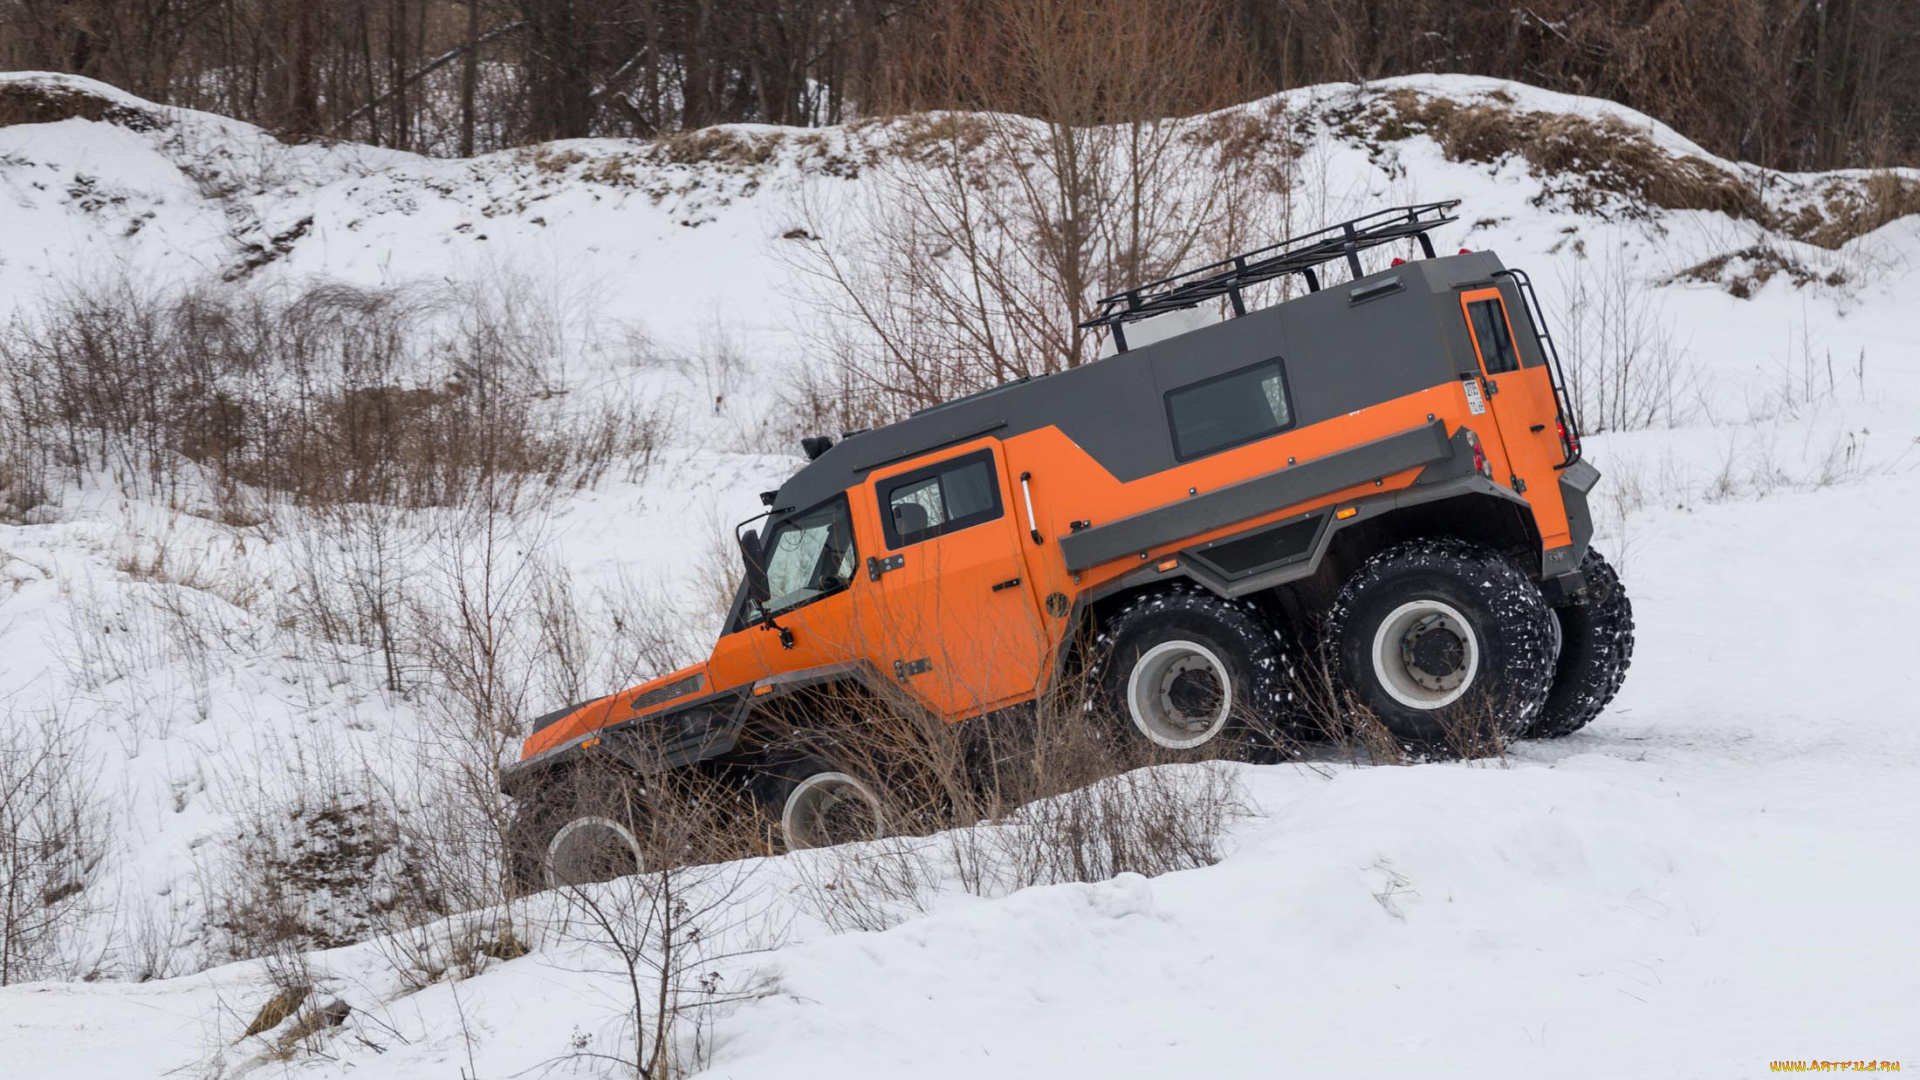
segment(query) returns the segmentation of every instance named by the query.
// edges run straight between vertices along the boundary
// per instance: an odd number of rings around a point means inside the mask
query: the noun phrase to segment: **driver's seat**
[[[902,543],[912,543],[931,528],[929,512],[924,505],[913,502],[903,502],[892,505],[895,531]]]

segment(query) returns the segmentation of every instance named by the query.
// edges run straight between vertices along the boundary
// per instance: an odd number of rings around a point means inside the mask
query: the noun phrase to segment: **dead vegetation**
[[[1,411],[12,436],[7,470],[25,481],[8,484],[10,503],[32,500],[35,476],[57,468],[76,480],[90,470],[105,470],[131,494],[169,493],[201,481],[236,499],[242,491],[273,493],[306,507],[366,503],[413,507],[458,505],[480,485],[516,498],[589,487],[614,467],[643,472],[671,427],[671,410],[604,398],[574,406],[556,401],[539,360],[551,354],[525,339],[529,326],[481,316],[457,294],[417,288],[367,289],[320,283],[287,295],[204,287],[170,292],[122,280],[66,288],[36,314],[17,316],[0,330]]]
[[[889,124],[882,156],[863,171],[858,192],[798,192],[792,210],[795,239],[775,251],[795,269],[802,301],[823,315],[810,330],[813,363],[793,390],[798,412],[819,416],[819,430],[852,430],[1009,381],[1068,369],[1097,359],[1104,337],[1081,326],[1101,297],[1249,240],[1269,197],[1286,188],[1256,164],[1255,141],[1246,126],[1181,118],[1232,101],[1234,50],[1209,36],[1210,12],[1133,0],[1101,6],[999,0],[978,9],[934,8],[947,49],[918,74],[924,91],[948,99],[988,103],[1009,111],[920,114]],[[1193,133],[1209,123],[1234,126],[1227,149]]]
[[[1876,170],[1858,178],[1831,178],[1817,195],[1793,212],[1781,210],[1753,181],[1704,159],[1666,149],[1614,115],[1595,117],[1521,110],[1499,93],[1471,103],[1402,89],[1383,93],[1330,117],[1339,131],[1372,147],[1418,135],[1433,137],[1450,160],[1493,164],[1512,156],[1524,160],[1544,187],[1536,202],[1553,201],[1586,215],[1648,217],[1655,210],[1711,211],[1752,222],[1818,247],[1835,249],[1900,217],[1920,212],[1920,183],[1891,170]]]
[[[1660,285],[1687,282],[1708,283],[1723,287],[1736,298],[1747,299],[1777,276],[1786,278],[1798,289],[1816,283],[1836,288],[1846,284],[1847,278],[1843,270],[1835,269],[1822,273],[1808,267],[1774,245],[1761,243],[1710,258],[1662,279]]]
[[[80,937],[84,922],[109,906],[94,888],[100,863],[106,852],[109,823],[102,810],[83,734],[63,713],[27,717],[10,711],[0,719],[0,986],[43,979],[88,977],[102,963],[97,949],[87,949]]]
[[[1868,172],[1864,178],[1833,178],[1825,184],[1817,200],[1781,222],[1782,231],[1821,248],[1837,249],[1848,241],[1876,230],[1901,217],[1920,213],[1920,180],[1908,178],[1893,170],[1883,169]]]
[[[1408,90],[1395,90],[1378,96],[1345,118],[1342,129],[1351,136],[1378,143],[1424,134],[1438,142],[1450,160],[1491,163],[1517,154],[1547,186],[1541,198],[1559,201],[1582,213],[1605,216],[1623,211],[1644,216],[1652,209],[1717,211],[1739,219],[1767,222],[1772,217],[1761,195],[1741,178],[1705,160],[1667,151],[1613,115],[1594,118],[1566,114],[1524,111],[1496,98],[1471,104]]]
[[[146,109],[134,107],[79,88],[49,81],[44,82],[0,81],[0,125],[54,123],[75,118],[113,124],[140,132],[157,130],[166,124],[161,117]]]

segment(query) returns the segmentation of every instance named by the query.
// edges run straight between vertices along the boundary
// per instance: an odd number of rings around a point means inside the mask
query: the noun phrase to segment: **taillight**
[[[1471,450],[1473,465],[1476,470],[1488,479],[1492,479],[1492,469],[1477,434],[1470,429],[1466,429],[1465,435]]]
[[[1570,435],[1564,418],[1556,417],[1556,428],[1565,456],[1572,458],[1578,451],[1578,444]]]

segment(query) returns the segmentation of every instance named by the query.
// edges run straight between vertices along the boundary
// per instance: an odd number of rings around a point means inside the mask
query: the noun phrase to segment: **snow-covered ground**
[[[1777,1060],[1920,1062],[1920,667],[1920,565],[1909,555],[1920,524],[1919,218],[1906,218],[1828,253],[1711,212],[1599,217],[1546,199],[1524,162],[1452,163],[1423,135],[1372,148],[1328,134],[1307,156],[1329,207],[1461,197],[1464,218],[1438,246],[1488,248],[1533,272],[1552,316],[1611,275],[1633,283],[1620,300],[1668,342],[1675,407],[1654,428],[1592,437],[1586,451],[1603,472],[1600,539],[1633,594],[1640,640],[1625,690],[1598,723],[1566,741],[1519,746],[1506,762],[1361,769],[1334,763],[1237,769],[1254,811],[1234,822],[1220,864],[1156,878],[1042,887],[982,900],[955,888],[884,933],[830,933],[801,897],[804,857],[743,866],[767,915],[766,948],[716,966],[745,998],[712,1011],[702,1037],[706,1075],[727,1078],[1379,1074],[1757,1075]],[[125,272],[152,282],[237,274],[260,249],[275,256],[240,275],[264,288],[318,274],[354,282],[505,279],[574,317],[565,380],[584,393],[624,380],[683,404],[685,425],[664,466],[562,499],[538,524],[552,557],[588,586],[634,577],[671,588],[697,575],[708,545],[688,539],[753,512],[755,494],[797,464],[760,424],[800,362],[810,314],[780,248],[802,193],[840,195],[860,182],[817,162],[854,144],[858,132],[826,132],[826,150],[766,128],[738,134],[789,142],[762,167],[654,161],[642,145],[594,141],[452,163],[354,147],[286,148],[230,120],[173,112],[151,133],[83,120],[0,128],[0,309],[34,310],[46,282]],[[115,829],[97,889],[114,897],[97,948],[134,926],[179,926],[175,972],[217,959],[197,888],[291,751],[405,758],[430,711],[284,650],[271,608],[219,603],[228,651],[180,649],[151,611],[155,575],[129,573],[160,544],[203,567],[193,592],[223,596],[222,582],[277,581],[274,546],[158,500],[126,498],[105,477],[65,492],[31,522],[0,526],[0,719],[56,708],[86,718]],[[618,1029],[619,980],[582,944],[554,932],[469,978],[410,988],[375,941],[311,956],[319,985],[354,1009],[316,1053],[260,1066],[315,1076],[601,1074],[579,1050],[604,1048]],[[0,989],[0,1074],[9,1078],[237,1075],[267,1047],[238,1036],[272,990],[263,962],[253,960],[150,983],[34,983]],[[1616,106],[1472,78],[1416,78],[1387,85],[1468,99],[1499,91],[1532,110],[1615,115],[1672,151],[1705,156],[1671,131]],[[1795,285],[1782,274],[1738,298],[1716,281],[1656,282],[1759,240],[1844,283]],[[678,362],[636,368],[614,346],[639,331]],[[1351,87],[1288,94],[1295,115],[1347,100]],[[1722,164],[1787,192],[1819,183]],[[745,359],[713,363],[722,337]]]

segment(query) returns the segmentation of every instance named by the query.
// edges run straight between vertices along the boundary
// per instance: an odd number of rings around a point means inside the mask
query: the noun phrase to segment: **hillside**
[[[1218,864],[1147,879],[978,890],[939,874],[874,933],[830,926],[809,883],[836,871],[823,854],[744,863],[727,871],[756,904],[741,955],[714,961],[716,1000],[688,1053],[717,1076],[1149,1075],[1201,1064],[1210,1074],[1386,1072],[1610,1074],[1654,1060],[1684,1076],[1753,1075],[1775,1059],[1915,1060],[1912,889],[1919,882],[1920,678],[1910,661],[1920,573],[1906,553],[1920,518],[1920,276],[1920,176],[1889,173],[1783,174],[1715,158],[1655,121],[1607,103],[1462,76],[1307,88],[1191,124],[1194,139],[1255,138],[1245,160],[1287,169],[1250,217],[1263,236],[1420,198],[1464,200],[1442,247],[1490,248],[1534,273],[1560,344],[1583,365],[1602,546],[1633,592],[1641,639],[1625,690],[1602,720],[1569,740],[1517,746],[1504,761],[1368,768],[1330,760],[1232,770],[1249,810],[1228,823]],[[807,415],[837,316],[799,252],[818,242],[861,257],[862,202],[911,167],[912,120],[808,131],[736,126],[651,142],[581,141],[449,162],[347,145],[287,146],[230,119],[164,109],[81,79],[0,75],[0,97],[29,95],[53,111],[0,130],[0,313],[22,325],[57,316],[75,289],[117,280],[137,296],[198,287],[225,296],[296,296],[319,280],[363,290],[452,289],[470,308],[423,307],[418,323],[445,337],[398,356],[395,381],[424,394],[467,374],[445,357],[462,311],[493,310],[526,355],[528,416],[557,430],[645,414],[645,433],[484,520],[448,505],[395,506],[359,517],[216,477],[210,461],[175,451],[159,473],[78,455],[37,475],[0,473],[0,710],[11,732],[59,731],[100,812],[83,916],[46,947],[40,981],[0,988],[0,1056],[14,1076],[238,1075],[255,1068],[362,1076],[612,1069],[581,1054],[621,1040],[620,975],[542,899],[518,917],[531,946],[406,975],[389,910],[438,827],[443,784],[500,747],[453,746],[462,698],[430,666],[439,620],[500,557],[517,592],[488,612],[518,719],[705,647],[731,570],[728,529],[799,462],[791,436],[839,413]],[[238,875],[297,863],[327,810],[397,806],[390,844],[294,897],[315,992],[352,1010],[283,1066],[266,1037],[240,1038],[292,959],[284,947],[265,960],[232,895]],[[328,623],[332,600],[377,577],[422,645],[412,652]],[[559,664],[543,618],[564,608],[579,658]],[[440,923],[456,938],[495,915]]]

